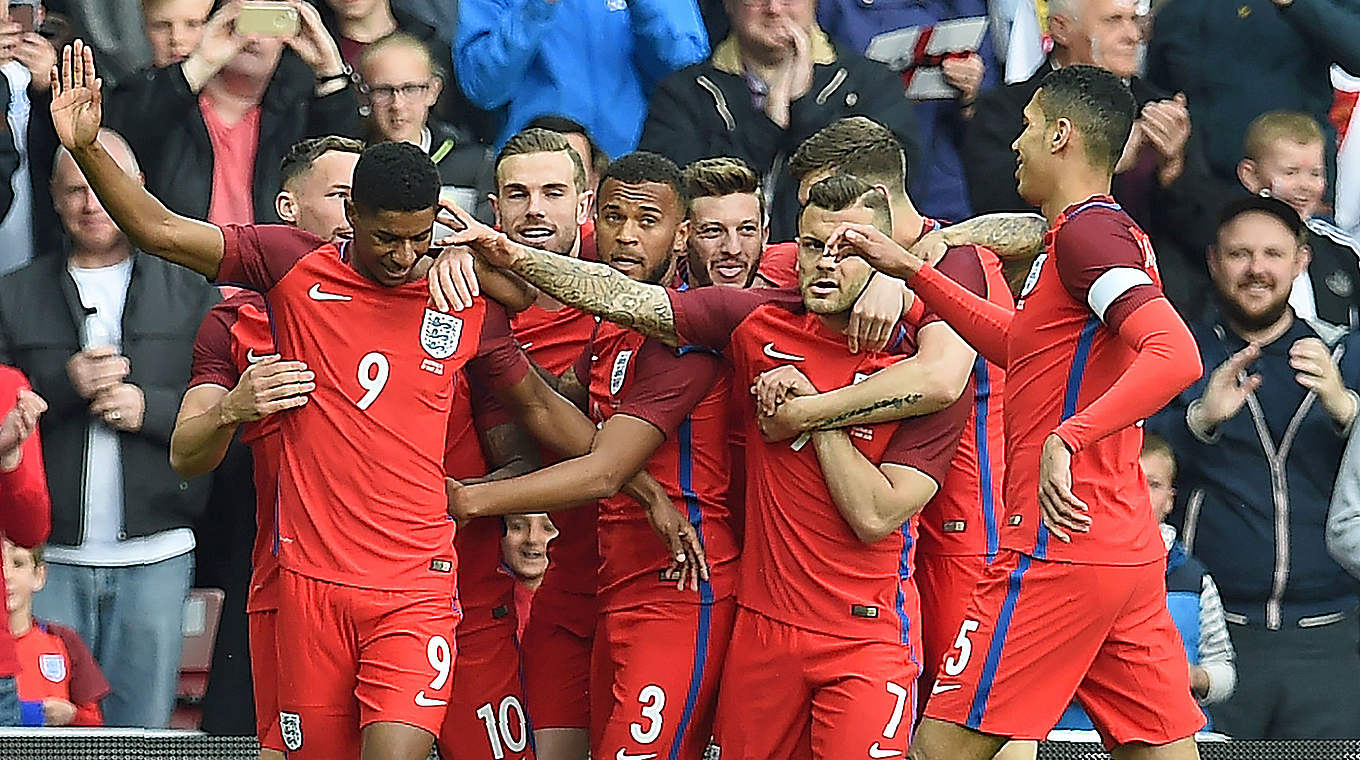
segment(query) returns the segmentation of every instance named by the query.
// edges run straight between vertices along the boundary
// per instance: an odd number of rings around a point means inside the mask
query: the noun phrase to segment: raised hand
[[[1210,374],[1205,391],[1193,409],[1195,425],[1206,430],[1210,430],[1239,412],[1250,394],[1260,386],[1262,380],[1259,375],[1246,376],[1246,369],[1260,356],[1260,348],[1255,344],[1250,344],[1230,357]]]
[[[440,212],[436,220],[453,230],[450,234],[433,243],[435,247],[448,248],[455,246],[464,246],[476,256],[492,266],[506,268],[513,266],[520,256],[516,246],[502,233],[478,221],[474,216],[451,201],[440,199]]]
[[[289,4],[301,14],[298,34],[283,41],[314,71],[318,77],[327,77],[343,73],[344,62],[337,44],[325,27],[319,12],[311,3],[298,0],[289,0]]]
[[[72,151],[88,147],[96,141],[102,120],[102,80],[98,78],[91,49],[85,46],[82,39],[76,39],[72,45],[65,46],[62,52],[60,67],[53,65],[50,76],[52,100],[50,108],[55,130],[62,145]]]
[[[879,229],[871,225],[845,222],[839,225],[827,239],[826,245],[838,260],[851,256],[859,256],[880,272],[905,280],[914,275],[925,262],[902,247]]]
[[[899,281],[888,277],[873,276],[855,302],[847,328],[848,349],[854,354],[862,350],[876,352],[884,350],[892,338],[895,327],[910,304],[906,299],[906,292]]]
[[[1348,425],[1355,417],[1357,412],[1355,399],[1345,386],[1339,368],[1325,344],[1318,338],[1303,338],[1290,346],[1290,367],[1296,371],[1295,381],[1303,387],[1316,393],[1324,408],[1333,419],[1343,426]]]

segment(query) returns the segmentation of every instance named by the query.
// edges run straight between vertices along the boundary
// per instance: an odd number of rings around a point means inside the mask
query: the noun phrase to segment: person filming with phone
[[[196,10],[200,19],[206,19],[197,44],[184,60],[145,70],[109,95],[105,110],[110,126],[126,136],[136,153],[143,157],[147,187],[176,212],[217,223],[279,223],[273,200],[279,181],[279,165],[289,146],[305,138],[332,134],[357,138],[361,133],[355,89],[350,71],[313,5],[299,0],[231,0],[209,16],[211,0],[145,0],[147,34],[154,47],[157,43],[155,21],[162,17],[176,18]]]

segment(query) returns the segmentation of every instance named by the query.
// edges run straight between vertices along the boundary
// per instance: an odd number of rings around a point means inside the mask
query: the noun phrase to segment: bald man
[[[190,352],[199,323],[219,295],[201,276],[137,252],[104,210],[71,156],[63,151],[55,157],[51,188],[55,208],[69,242],[65,256],[46,255],[0,280],[0,362],[20,368],[51,407],[41,424],[53,517],[46,588],[35,599],[35,610],[45,619],[74,628],[89,645],[114,690],[103,704],[107,726],[166,727],[174,702],[180,657],[182,608],[193,572],[194,535],[188,526],[205,507],[208,481],[183,481],[169,468],[169,437],[188,375]],[[121,137],[106,129],[99,138],[128,174],[142,176],[135,157]]]

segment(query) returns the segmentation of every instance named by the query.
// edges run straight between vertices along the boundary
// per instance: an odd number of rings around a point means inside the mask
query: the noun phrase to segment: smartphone
[[[10,22],[19,24],[23,32],[27,33],[35,31],[36,26],[37,8],[36,0],[25,2],[21,0],[13,1],[8,3],[8,15]]]
[[[235,29],[237,33],[246,36],[277,37],[293,37],[300,31],[300,16],[296,8],[281,2],[275,2],[268,0],[247,0],[243,5],[235,21]]]

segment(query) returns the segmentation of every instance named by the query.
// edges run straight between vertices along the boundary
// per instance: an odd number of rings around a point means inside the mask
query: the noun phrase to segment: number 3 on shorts
[[[953,649],[957,649],[959,653],[957,660],[953,655],[946,657],[943,668],[944,673],[951,677],[957,677],[965,670],[971,658],[972,650],[972,643],[968,638],[969,634],[978,630],[981,625],[977,620],[965,619],[962,623],[957,637],[953,645]]]

